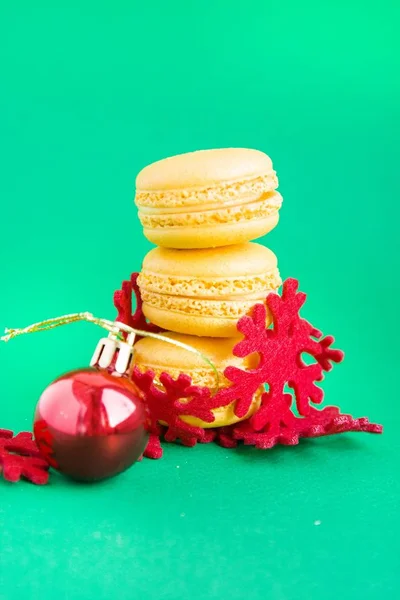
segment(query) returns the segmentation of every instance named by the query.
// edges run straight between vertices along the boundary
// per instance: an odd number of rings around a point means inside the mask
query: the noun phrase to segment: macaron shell
[[[143,306],[143,313],[149,321],[165,329],[184,334],[196,336],[208,336],[218,338],[240,337],[241,333],[236,329],[239,318],[229,318],[193,315],[187,315],[180,313],[154,307],[144,303]],[[270,325],[272,321],[272,316],[267,309],[266,322],[266,326]],[[249,312],[246,306],[241,317]],[[255,300],[254,304],[258,303]]]
[[[204,186],[224,182],[254,178],[272,170],[272,161],[266,154],[258,150],[243,148],[226,148],[222,149],[202,150],[169,157],[153,163],[145,167],[138,175],[136,179],[136,189],[141,190],[169,190]]]
[[[272,251],[263,245],[249,242],[238,245],[230,246],[219,249],[208,248],[191,251],[159,248],[155,248],[148,252],[143,261],[143,273],[149,272],[160,276],[165,275],[179,278],[183,277],[216,279],[221,280],[244,276],[248,277],[265,273],[277,267],[277,257]]]
[[[154,229],[144,228],[144,235],[149,241],[158,246],[167,248],[186,249],[195,249],[216,248],[226,246],[240,244],[252,240],[258,239],[273,230],[279,222],[279,214],[277,213],[265,218],[231,224],[191,227],[174,227],[163,229]]]

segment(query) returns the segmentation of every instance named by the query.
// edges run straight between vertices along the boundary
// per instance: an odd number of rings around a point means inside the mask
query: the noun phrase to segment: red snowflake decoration
[[[48,471],[49,465],[46,460],[42,457],[36,444],[32,438],[32,434],[27,432],[18,433],[15,437],[12,431],[0,429],[0,471],[2,471],[4,479],[10,482],[18,482],[22,477],[38,485],[42,485],[48,482],[49,475]]]
[[[298,282],[294,279],[289,279],[284,282],[282,296],[270,293],[265,301],[273,317],[273,328],[265,328],[266,307],[262,304],[256,305],[251,316],[243,316],[236,326],[245,338],[234,347],[234,355],[244,357],[257,352],[260,358],[257,368],[246,371],[236,367],[227,367],[224,374],[233,385],[222,389],[213,397],[208,388],[192,386],[189,376],[182,374],[175,380],[164,372],[160,378],[164,391],[154,386],[154,374],[150,371],[144,374],[135,369],[132,378],[145,395],[152,416],[151,437],[144,456],[158,458],[162,457],[161,437],[170,442],[180,440],[185,446],[194,446],[197,442],[206,443],[214,441],[227,448],[234,448],[239,440],[262,449],[270,448],[277,444],[296,445],[301,437],[316,437],[351,431],[382,433],[382,426],[370,423],[367,418],[355,419],[349,415],[341,414],[337,407],[327,407],[320,411],[311,405],[322,403],[324,391],[315,383],[322,380],[325,372],[331,371],[334,363],[342,362],[344,356],[341,351],[331,347],[335,339],[331,336],[323,337],[322,333],[300,316],[299,311],[306,299],[306,295],[298,291]],[[130,281],[123,283],[122,290],[115,293],[114,300],[118,313],[118,320],[132,326],[150,331],[160,330],[153,325],[148,324],[142,312],[142,302],[136,281],[138,274],[133,274]],[[235,415],[241,418],[247,414],[256,391],[263,384],[269,389],[261,396],[261,406],[253,417],[230,427],[205,429],[187,424],[181,417],[191,415],[211,424],[214,420],[213,409],[235,403]],[[132,315],[132,292],[136,294],[137,304],[136,312]],[[309,365],[304,362],[303,353],[313,358],[315,362]],[[293,412],[292,407],[295,401],[299,417]],[[286,392],[286,385],[293,390],[293,394]]]
[[[34,427],[34,438],[40,447],[40,452],[42,457],[45,458],[48,464],[55,469],[60,468],[55,458],[54,453],[53,447],[54,445],[53,441],[53,437],[45,420],[41,419],[39,420],[35,420]]]
[[[143,303],[137,281],[139,273],[133,273],[130,280],[122,282],[122,289],[114,292],[114,305],[118,312],[116,320],[129,326],[137,329],[156,333],[162,330],[158,326],[148,323],[143,313],[142,308]],[[136,308],[134,313],[132,307],[132,294],[135,294],[136,300]]]

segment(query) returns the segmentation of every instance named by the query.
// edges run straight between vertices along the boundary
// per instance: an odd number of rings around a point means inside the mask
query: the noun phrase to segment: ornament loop
[[[202,353],[193,347],[184,343],[169,338],[163,335],[133,328],[119,321],[111,321],[106,319],[95,317],[91,312],[82,312],[80,313],[74,313],[38,322],[24,328],[16,329],[6,329],[5,334],[0,339],[1,341],[6,342],[20,335],[49,330],[61,326],[80,321],[84,321],[93,323],[105,329],[109,332],[109,337],[101,340],[98,344],[92,358],[91,365],[97,364],[98,359],[100,367],[105,368],[103,365],[110,366],[115,355],[115,350],[119,350],[116,365],[116,372],[125,373],[132,362],[134,340],[136,335],[143,337],[150,337],[176,346],[195,354],[208,364],[213,371],[216,383],[215,386],[217,392],[219,388],[219,375],[216,366]],[[123,333],[128,334],[126,341]]]

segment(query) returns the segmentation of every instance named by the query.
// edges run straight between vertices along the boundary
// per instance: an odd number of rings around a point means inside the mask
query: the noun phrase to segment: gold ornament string
[[[30,325],[24,328],[5,328],[5,334],[0,339],[2,342],[7,342],[16,337],[26,334],[49,330],[61,326],[80,321],[91,322],[103,328],[120,339],[123,339],[121,332],[134,334],[143,337],[148,337],[165,342],[188,351],[198,356],[207,364],[208,364],[214,373],[216,382],[216,389],[218,392],[219,384],[219,376],[217,368],[211,360],[198,350],[191,346],[179,341],[171,339],[163,335],[149,332],[133,328],[123,323],[96,317],[92,314],[88,312],[82,312],[80,313],[74,313],[41,321]]]

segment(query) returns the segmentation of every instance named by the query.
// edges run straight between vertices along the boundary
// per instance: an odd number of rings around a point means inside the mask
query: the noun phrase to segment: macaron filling
[[[244,314],[250,311],[253,306],[258,302],[264,302],[268,292],[248,300],[243,298],[240,300],[210,300],[181,297],[150,293],[144,291],[142,295],[145,304],[162,310],[189,315],[198,315],[202,317],[219,317],[238,320]]]
[[[250,311],[256,303],[263,303],[269,293],[277,291],[281,284],[278,268],[262,276],[232,279],[210,280],[205,279],[199,280],[185,280],[181,277],[179,281],[166,277],[154,276],[144,273],[140,275],[138,281],[145,306],[189,316],[214,317],[236,320]]]
[[[278,187],[278,180],[275,171],[272,170],[265,174],[254,178],[237,181],[233,181],[205,187],[190,187],[182,189],[150,190],[145,190],[138,188],[136,193],[135,202],[140,209],[144,207],[162,208],[183,207],[197,206],[212,202],[227,203],[225,204],[234,203],[246,197],[255,198],[259,198],[265,193],[273,190]]]
[[[220,204],[214,204],[206,209],[191,211],[188,210],[176,212],[169,212],[165,209],[158,211],[143,209],[139,211],[139,218],[143,227],[152,229],[163,228],[185,227],[189,226],[196,227],[225,224],[230,224],[266,218],[279,212],[282,202],[282,196],[277,192],[269,192],[262,195],[261,199],[244,202],[226,208]]]
[[[245,294],[251,294],[262,293],[265,298],[265,294],[278,289],[281,284],[281,280],[278,268],[274,268],[267,272],[254,275],[239,277],[200,277],[194,278],[182,276],[160,274],[147,269],[143,269],[139,276],[138,283],[143,292],[153,292],[159,294],[164,294],[189,297],[200,297],[206,299],[212,299],[216,297],[219,299],[235,295],[242,297]]]

